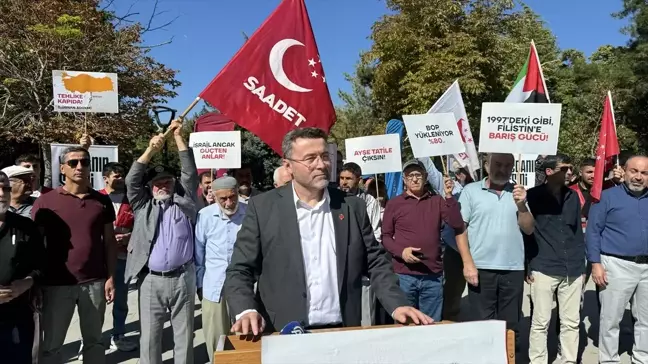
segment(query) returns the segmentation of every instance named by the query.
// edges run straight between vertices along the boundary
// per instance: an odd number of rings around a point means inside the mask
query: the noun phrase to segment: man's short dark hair
[[[555,155],[549,155],[544,158],[541,163],[541,170],[543,171],[546,169],[555,169],[559,163],[569,164],[573,162],[572,161],[570,157],[564,154],[559,153]]]
[[[116,162],[110,162],[106,164],[105,164],[102,171],[102,176],[105,177],[109,177],[112,173],[119,174],[123,177],[125,177],[126,172],[126,168],[123,164]]]
[[[19,165],[23,163],[37,164],[41,164],[41,161],[39,157],[35,154],[23,154],[18,157],[15,161],[15,165]]]
[[[348,163],[343,164],[342,171],[340,172],[347,171],[351,173],[357,178],[361,177],[362,174],[361,167],[357,164],[353,162],[348,162]]]
[[[204,177],[207,176],[212,176],[212,171],[210,170],[206,171],[203,171],[203,172],[199,174],[199,183],[202,183]]]
[[[322,139],[327,140],[327,135],[322,129],[311,127],[301,128],[294,129],[287,133],[284,137],[282,143],[282,150],[283,158],[290,159],[292,156],[293,143],[298,139]]]
[[[59,160],[62,165],[66,162],[67,155],[71,153],[78,153],[76,152],[84,153],[87,158],[91,158],[88,150],[82,147],[78,146],[72,146],[67,148],[66,148],[62,154],[60,156]]]
[[[596,163],[596,160],[593,158],[587,158],[583,160],[580,165],[580,169],[584,168],[585,167],[595,167]]]

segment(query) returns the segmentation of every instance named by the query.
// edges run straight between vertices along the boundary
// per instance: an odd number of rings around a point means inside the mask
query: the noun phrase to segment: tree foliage
[[[45,155],[49,152],[48,144],[52,142],[76,142],[85,130],[95,138],[105,143],[116,144],[123,150],[132,150],[137,136],[152,134],[155,130],[148,111],[153,105],[164,103],[176,94],[174,90],[180,84],[175,78],[175,71],[158,62],[149,55],[151,47],[143,44],[143,37],[146,32],[156,29],[152,24],[155,12],[147,26],[129,21],[108,10],[101,8],[99,0],[54,0],[42,1],[4,0],[0,3],[0,98],[0,133],[6,140],[33,140],[39,142]],[[119,73],[119,114],[54,113],[52,105],[52,70],[69,70]]]
[[[388,0],[387,5],[395,14],[387,15],[374,24],[371,37],[374,42],[370,51],[365,54],[364,63],[376,65],[372,85],[374,103],[381,118],[388,119],[406,114],[425,113],[434,102],[457,78],[460,82],[469,118],[476,122],[483,101],[503,101],[528,53],[529,43],[534,38],[542,60],[556,60],[558,52],[553,35],[543,25],[540,19],[527,6],[517,11],[512,0]],[[551,76],[552,64],[545,64],[545,73]]]
[[[459,80],[474,136],[478,137],[481,103],[491,101],[503,101],[509,93],[517,74],[527,58],[530,40],[535,40],[551,100],[563,104],[559,150],[580,159],[593,155],[597,141],[603,102],[608,89],[612,91],[619,138],[622,149],[634,152],[646,150],[648,144],[648,86],[648,7],[643,0],[624,0],[622,10],[614,16],[631,19],[631,25],[625,30],[631,39],[625,47],[602,46],[588,58],[577,49],[560,50],[551,31],[529,7],[511,0],[385,0],[391,13],[378,20],[372,28],[372,48],[364,53],[354,75],[348,78],[353,92],[340,94],[345,104],[338,108],[338,122],[333,130],[334,139],[374,134],[374,125],[384,126],[387,120],[407,114],[426,112],[454,80]]]

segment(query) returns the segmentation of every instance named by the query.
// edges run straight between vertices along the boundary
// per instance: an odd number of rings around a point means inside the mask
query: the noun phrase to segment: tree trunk
[[[52,185],[52,176],[51,149],[49,144],[45,143],[39,143],[40,148],[43,160],[43,164],[44,178],[42,185],[44,186],[51,187]]]

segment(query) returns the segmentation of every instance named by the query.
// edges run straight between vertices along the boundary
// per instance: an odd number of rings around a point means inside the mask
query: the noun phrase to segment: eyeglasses
[[[423,174],[419,173],[411,173],[407,175],[406,174],[406,178],[411,181],[421,179],[423,179]]]
[[[78,164],[80,163],[82,167],[87,168],[85,167],[89,167],[90,163],[90,159],[88,158],[84,158],[82,159],[71,159],[65,162],[65,164],[72,168],[77,168]]]
[[[318,158],[319,160],[320,158],[323,163],[330,162],[331,158],[329,153],[324,153],[320,155],[312,155],[300,160],[293,159],[289,158],[285,158],[287,159],[294,162],[300,163],[310,168],[316,165]]]
[[[573,172],[574,167],[572,166],[563,166],[558,169],[562,172],[566,172],[565,173],[569,171],[572,171]]]

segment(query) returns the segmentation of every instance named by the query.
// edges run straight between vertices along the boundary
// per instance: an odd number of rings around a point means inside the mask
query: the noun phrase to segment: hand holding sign
[[[526,204],[527,192],[524,186],[518,184],[514,186],[513,195],[514,200],[517,206]]]
[[[451,198],[454,187],[454,182],[449,176],[445,175],[444,178],[444,193],[446,198]]]

